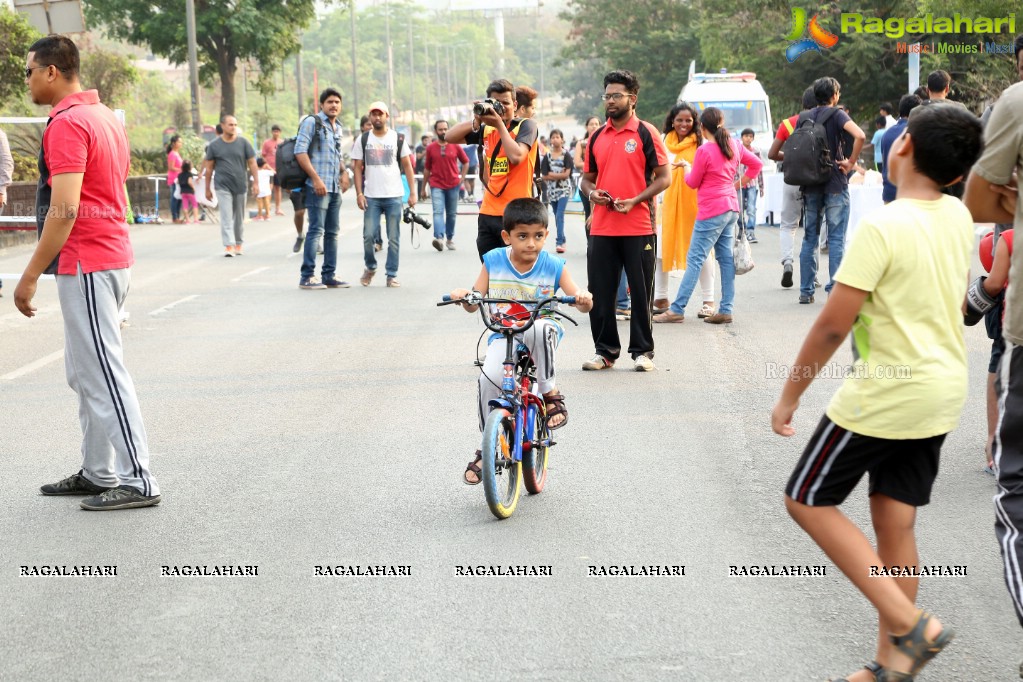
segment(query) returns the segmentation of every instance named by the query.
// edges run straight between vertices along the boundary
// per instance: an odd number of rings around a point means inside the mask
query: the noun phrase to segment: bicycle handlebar
[[[485,297],[475,292],[471,292],[468,296],[462,299],[453,299],[448,295],[442,295],[442,301],[437,306],[465,303],[472,305],[480,305],[481,315],[488,329],[503,334],[524,332],[533,325],[543,308],[555,302],[570,305],[576,304],[576,297],[570,296],[550,297],[538,300],[521,300]],[[529,318],[524,320],[513,316],[500,314],[490,316],[481,304],[500,304],[502,303],[516,304],[526,306],[535,306],[529,313]],[[559,311],[551,310],[550,312],[555,313],[564,317],[575,324],[574,320]]]

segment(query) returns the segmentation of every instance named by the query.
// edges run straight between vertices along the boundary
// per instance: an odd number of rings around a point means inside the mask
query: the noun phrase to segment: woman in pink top
[[[734,179],[740,163],[746,167],[746,175],[740,180],[743,187],[756,178],[762,167],[762,161],[731,137],[724,125],[724,115],[718,108],[708,107],[700,116],[703,137],[714,144],[705,144],[699,147],[692,163],[683,160],[686,184],[697,191],[697,215],[687,256],[686,270],[675,300],[667,311],[652,318],[655,323],[679,323],[685,320],[685,308],[698,281],[700,271],[713,246],[720,269],[722,294],[718,313],[705,318],[705,322],[715,324],[732,323],[735,271],[732,251],[739,208]]]
[[[183,160],[179,152],[183,143],[179,135],[173,135],[170,139],[167,148],[167,177],[168,187],[170,191],[170,202],[172,221],[175,223],[185,222],[180,219],[181,205],[181,198],[174,198],[174,191],[177,179],[181,171]]]

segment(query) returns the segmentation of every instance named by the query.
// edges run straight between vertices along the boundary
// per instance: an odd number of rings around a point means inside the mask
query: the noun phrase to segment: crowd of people
[[[786,187],[781,212],[781,287],[794,285],[794,232],[801,223],[804,231],[799,257],[799,304],[814,304],[823,227],[828,255],[827,298],[798,353],[770,419],[773,431],[789,437],[801,394],[850,334],[859,371],[844,381],[805,447],[785,490],[787,511],[877,609],[879,637],[873,660],[846,680],[910,680],[953,639],[949,628],[916,606],[917,578],[868,577],[870,566],[919,564],[913,529],[917,508],[929,502],[945,436],[957,426],[967,392],[965,325],[985,320],[993,342],[989,382],[988,466],[997,478],[996,527],[1009,592],[1023,626],[1023,578],[1019,577],[1023,519],[1023,294],[1009,279],[1023,264],[1012,246],[1013,227],[1023,225],[1023,205],[1017,199],[1018,168],[1023,167],[1023,83],[1011,85],[982,120],[948,98],[949,74],[936,70],[922,93],[906,94],[896,108],[882,103],[876,122],[875,163],[884,176],[884,206],[863,218],[847,250],[848,182],[867,136],[839,105],[841,85],[828,75],[817,79],[803,92],[802,111],[782,121],[767,157],[782,162],[786,180],[800,156],[785,141],[820,126],[827,161],[821,182]],[[637,372],[654,371],[654,323],[681,323],[698,282],[703,287],[699,318],[716,325],[733,323],[736,237],[754,236],[763,161],[748,131],[731,131],[724,110],[681,102],[670,108],[660,129],[636,116],[641,82],[628,70],[613,70],[603,77],[605,122],[586,121],[587,135],[570,151],[560,130],[552,130],[543,149],[533,112],[535,92],[500,78],[490,83],[470,119],[452,124],[439,120],[418,150],[392,127],[387,103],[373,102],[350,149],[351,175],[342,148],[342,94],[331,87],[319,93],[319,111],[301,120],[293,152],[307,179],[290,193],[298,217],[296,251],[304,246],[299,285],[303,289],[345,288],[351,285],[337,276],[340,195],[353,188],[363,216],[363,287],[373,283],[386,234],[385,286],[400,287],[398,226],[403,206],[413,209],[428,187],[435,215],[433,247],[452,251],[458,192],[465,188],[472,158],[460,145],[476,146],[482,193],[475,241],[481,265],[473,290],[520,301],[562,291],[588,314],[594,354],[582,370],[610,370],[623,354],[618,324],[623,292],[630,310],[628,353]],[[65,327],[68,381],[79,397],[83,436],[81,471],[41,489],[44,495],[84,495],[83,509],[108,510],[153,506],[162,498],[151,471],[144,423],[122,353],[118,311],[126,296],[133,257],[125,217],[129,153],[124,128],[93,91],[80,86],[78,50],[69,38],[50,35],[35,42],[26,56],[26,83],[34,102],[52,107],[42,144],[37,212],[40,240],[14,293],[16,307],[31,318],[37,281],[43,273],[54,273]],[[280,212],[281,189],[273,174],[279,127],[257,153],[226,114],[195,179],[176,139],[168,147],[168,182],[178,186],[175,220],[196,219],[195,193],[200,184],[209,203],[216,194],[225,257],[242,256],[247,192],[259,197],[259,217]],[[535,356],[550,429],[563,427],[569,418],[565,397],[555,383],[554,360],[563,329],[547,319],[524,340]],[[552,210],[557,254],[567,242],[563,215],[577,168],[587,232],[586,285],[577,285],[562,259],[544,249]],[[872,517],[877,547],[838,508],[867,473]],[[481,424],[502,370],[497,351],[488,351],[480,380]],[[998,224],[979,254],[988,274],[967,284],[974,246],[974,222]],[[479,483],[479,451],[466,468],[465,483]],[[668,292],[667,273],[684,270],[677,293]],[[911,366],[912,378],[892,377],[884,368]],[[1015,39],[1021,81],[1023,40]],[[720,283],[720,303],[714,308],[714,280]]]

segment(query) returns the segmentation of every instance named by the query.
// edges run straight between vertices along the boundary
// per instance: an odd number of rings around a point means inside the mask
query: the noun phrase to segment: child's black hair
[[[908,120],[907,130],[913,141],[913,162],[916,170],[943,187],[966,175],[979,157],[983,148],[983,131],[980,119],[964,108],[953,104],[941,104],[914,108]]]
[[[257,167],[261,168],[266,165],[266,162],[264,158],[258,156],[257,161]]]
[[[751,135],[755,136],[755,131],[751,128],[745,128],[740,132],[740,137],[743,137],[747,135]]]
[[[192,171],[192,167],[189,161],[183,161],[179,174],[179,175],[183,175],[187,177],[191,175]]]
[[[509,202],[505,209],[503,216],[503,229],[510,233],[517,225],[533,225],[542,224],[546,230],[548,223],[548,210],[541,201],[533,198],[518,198]]]
[[[880,115],[875,117],[874,123],[877,128],[882,129],[886,127],[887,121],[885,116]]]

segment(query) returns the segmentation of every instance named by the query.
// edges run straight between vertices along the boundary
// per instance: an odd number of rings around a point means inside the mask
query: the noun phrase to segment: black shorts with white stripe
[[[922,506],[929,503],[932,486],[938,472],[941,447],[947,433],[923,439],[895,440],[860,435],[842,428],[824,416],[806,447],[786,486],[786,495],[795,501],[810,506],[835,506],[841,504],[857,485],[864,474],[869,472],[869,495],[882,494],[912,506]]]

